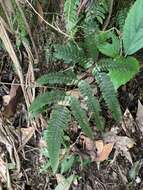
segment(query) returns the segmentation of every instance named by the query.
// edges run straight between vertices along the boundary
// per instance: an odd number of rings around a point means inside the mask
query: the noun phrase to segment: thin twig
[[[109,24],[111,17],[113,9],[114,1],[115,0],[111,0],[109,11],[108,17],[107,18],[103,26],[103,31],[105,31]]]
[[[25,0],[32,9],[43,21],[44,22],[53,29],[59,33],[65,36],[65,37],[69,37],[70,36],[61,30],[62,29],[57,28],[48,22],[39,14],[28,0]]]

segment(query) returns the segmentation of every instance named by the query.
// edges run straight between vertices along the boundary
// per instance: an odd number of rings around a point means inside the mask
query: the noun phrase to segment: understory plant
[[[75,120],[85,135],[94,139],[94,135],[92,130],[91,121],[94,122],[98,130],[103,130],[105,126],[105,120],[102,115],[102,111],[98,97],[96,97],[92,89],[93,85],[89,83],[79,75],[79,70],[85,73],[88,72],[93,76],[100,89],[102,96],[116,123],[122,120],[122,115],[118,98],[118,88],[132,79],[139,70],[139,63],[136,58],[131,56],[136,52],[143,47],[143,23],[142,25],[143,16],[142,12],[143,8],[143,0],[137,0],[130,9],[124,22],[123,30],[122,34],[117,28],[111,28],[105,31],[101,30],[101,27],[108,14],[109,4],[106,0],[98,1],[91,3],[83,12],[81,11],[78,15],[79,0],[66,0],[64,6],[65,27],[68,35],[68,39],[64,40],[62,44],[54,44],[54,58],[63,62],[68,65],[67,69],[62,71],[49,73],[40,77],[36,82],[40,85],[47,85],[47,92],[44,93],[36,98],[30,107],[29,111],[34,116],[48,109],[50,113],[50,119],[48,119],[48,124],[47,128],[44,132],[44,139],[46,140],[48,147],[48,156],[53,173],[56,173],[59,165],[61,149],[64,143],[64,133],[67,129],[71,121]],[[75,89],[79,89],[79,94],[78,96],[71,93]],[[83,98],[85,106],[80,103],[80,98]]]

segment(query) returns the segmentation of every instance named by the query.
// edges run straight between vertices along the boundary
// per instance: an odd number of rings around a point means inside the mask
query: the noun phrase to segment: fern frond
[[[103,97],[109,109],[112,113],[113,118],[117,121],[120,121],[121,119],[121,111],[119,103],[117,97],[117,93],[114,88],[113,84],[110,79],[110,78],[106,73],[102,72],[98,72],[95,67],[95,69],[93,69],[93,74],[100,88],[103,95]]]
[[[70,115],[69,111],[66,107],[58,106],[52,111],[48,126],[47,130],[45,130],[44,134],[44,138],[47,143],[48,147],[48,148],[50,163],[54,174],[57,171],[59,163],[59,157],[62,140],[62,139],[64,135],[64,130],[68,127],[68,123],[70,119]]]
[[[63,101],[65,98],[66,94],[62,91],[55,90],[55,91],[46,92],[36,98],[32,103],[29,109],[29,111],[33,114],[31,115],[36,116],[40,111],[41,113],[42,108],[47,105],[54,104],[52,103],[57,103],[59,101]]]
[[[103,22],[106,16],[106,14],[108,11],[108,4],[106,0],[98,0],[93,2],[91,7],[89,7],[91,8],[86,11],[88,11],[86,16],[88,20],[92,20],[97,19],[97,21],[101,24],[103,24]]]
[[[94,62],[97,58],[98,56],[98,49],[96,45],[96,36],[95,32],[93,33],[89,33],[86,35],[85,33],[85,36],[84,45],[87,52],[87,55],[88,57],[93,59]]]
[[[54,56],[58,59],[60,59],[64,60],[65,63],[75,65],[73,64],[79,63],[80,65],[84,65],[86,63],[87,59],[84,52],[82,48],[79,47],[76,43],[72,42],[68,42],[67,44],[63,45],[56,45],[55,47],[55,51]]]
[[[64,85],[62,84],[69,85],[76,84],[77,82],[78,81],[76,76],[75,73],[73,73],[70,69],[69,71],[63,72],[55,72],[43,75],[37,80],[37,83],[42,84],[40,85],[51,84],[51,85],[55,84]]]
[[[97,128],[99,129],[103,129],[104,127],[104,120],[100,115],[101,111],[99,102],[98,101],[93,94],[92,90],[90,86],[87,82],[83,81],[80,81],[78,85],[81,93],[83,96],[85,100],[86,101],[89,108],[89,112],[90,111],[93,113],[94,119],[96,123]]]
[[[136,62],[135,58],[131,57],[123,58],[125,57],[118,57],[115,59],[109,58],[105,58],[98,61],[96,67],[97,70],[101,72],[115,71],[120,74],[122,72],[127,73],[125,74],[131,73],[136,71],[136,67],[135,60]]]
[[[70,105],[72,112],[73,115],[79,124],[84,133],[88,136],[92,138],[93,136],[92,131],[89,125],[88,119],[85,112],[81,107],[79,102],[77,98],[73,97],[71,97],[70,100]]]
[[[129,8],[125,7],[126,8],[122,8],[122,9],[118,11],[116,18],[116,25],[119,27],[120,31],[123,31],[123,27],[125,23],[125,20],[127,16],[127,14],[129,10]]]
[[[66,0],[64,6],[64,12],[66,27],[67,32],[72,36],[76,33],[76,27],[78,20],[77,10],[79,2],[79,0]]]

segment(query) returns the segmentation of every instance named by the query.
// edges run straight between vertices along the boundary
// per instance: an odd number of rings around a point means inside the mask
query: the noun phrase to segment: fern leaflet
[[[76,27],[78,20],[77,10],[79,2],[79,0],[66,0],[64,6],[64,13],[66,25],[66,29],[68,33],[69,33],[71,37],[74,36],[75,32],[76,34],[76,30],[77,28]]]
[[[103,95],[103,97],[105,101],[106,102],[108,107],[112,113],[113,118],[117,121],[120,121],[121,119],[121,113],[120,106],[118,101],[116,92],[112,83],[109,76],[106,73],[102,72],[98,72],[95,67],[95,69],[93,69],[93,74],[95,78],[96,79],[99,86]]]
[[[63,101],[65,98],[65,93],[62,91],[55,90],[55,91],[46,92],[36,98],[32,103],[29,109],[29,110],[32,114],[32,115],[36,116],[41,110],[44,106],[49,105],[53,103],[57,103],[59,101]]]
[[[55,72],[44,75],[37,80],[38,83],[42,85],[45,84],[53,84],[51,85],[56,84],[62,85],[65,84],[65,85],[72,84],[76,84],[77,82],[77,78],[75,74],[71,71],[66,71],[68,72]]]
[[[79,63],[80,65],[84,65],[87,61],[87,59],[85,55],[85,53],[82,48],[80,48],[75,42],[71,42],[71,41],[66,44],[62,45],[56,45],[55,47],[55,51],[54,56],[55,58],[64,60],[65,63],[75,65],[73,64]]]
[[[64,134],[64,130],[68,127],[68,123],[70,119],[70,115],[69,111],[66,107],[58,106],[52,111],[47,130],[45,130],[44,135],[44,139],[46,140],[48,147],[49,157],[51,165],[54,174],[57,171],[59,163],[59,157],[62,140]]]
[[[100,116],[101,108],[100,110],[100,105],[98,101],[92,94],[93,94],[92,91],[92,90],[87,82],[83,81],[80,81],[78,87],[79,85],[79,88],[81,92],[81,93],[84,97],[91,112],[93,112],[94,120],[95,118],[96,125],[98,129],[103,129],[104,127],[104,121],[103,123],[104,119]]]
[[[90,129],[88,119],[85,112],[81,107],[79,102],[77,98],[73,97],[71,97],[70,100],[70,104],[72,112],[73,115],[79,124],[81,128],[86,135],[90,137],[93,137],[91,127]]]

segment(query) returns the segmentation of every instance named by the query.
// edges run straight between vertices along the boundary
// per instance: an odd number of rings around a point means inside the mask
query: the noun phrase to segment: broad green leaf
[[[119,56],[120,48],[120,42],[116,35],[114,33],[110,32],[109,34],[108,32],[107,39],[105,39],[105,41],[100,43],[100,40],[98,45],[99,46],[97,46],[99,50],[101,53],[110,57],[114,57],[113,58],[117,56],[118,54]],[[110,43],[106,40],[110,39],[113,41]]]
[[[122,85],[126,84],[130,79],[132,79],[139,70],[139,63],[134,57],[130,57],[124,58],[125,57],[120,57],[115,60],[115,64],[119,64],[121,68],[122,69],[109,69],[109,75],[111,79],[111,81],[112,81],[115,88],[116,89],[117,89]]]
[[[143,0],[137,0],[131,8],[125,21],[124,29],[123,30],[123,42],[125,53],[126,55],[130,55],[134,53],[143,47]]]

